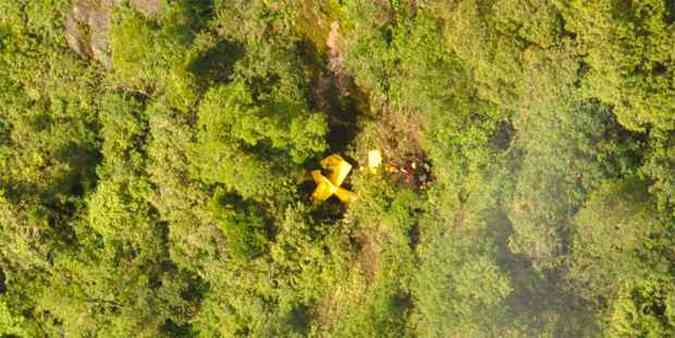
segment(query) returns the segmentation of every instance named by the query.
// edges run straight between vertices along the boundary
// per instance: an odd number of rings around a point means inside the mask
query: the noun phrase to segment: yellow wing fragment
[[[330,172],[327,179],[318,169],[311,172],[312,177],[317,186],[312,194],[312,198],[317,201],[324,201],[331,197],[333,194],[344,203],[348,203],[356,199],[357,195],[352,192],[340,187],[348,175],[353,166],[336,153],[327,157],[320,162],[321,166]]]
[[[340,155],[334,154],[327,157],[320,162],[321,166],[325,169],[330,171],[329,178],[332,183],[337,186],[340,186],[348,175],[352,168],[352,165],[347,162]]]
[[[339,187],[338,187],[335,193],[335,194],[343,203],[347,204],[355,200],[356,200],[357,196],[355,193],[343,188]]]
[[[312,195],[313,200],[322,201],[326,200],[335,193],[337,189],[326,177],[322,175],[320,170],[315,170],[311,172],[311,173],[314,180],[317,186]]]

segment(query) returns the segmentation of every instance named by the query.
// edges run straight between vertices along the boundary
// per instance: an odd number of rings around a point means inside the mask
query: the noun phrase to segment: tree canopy
[[[675,328],[675,4],[668,0],[278,0],[0,0],[0,337],[674,337]],[[348,204],[334,197],[322,202],[311,199],[315,184],[310,173],[321,169],[320,160],[337,152],[354,167],[342,186],[356,195]],[[369,168],[368,153],[379,149],[383,165]]]

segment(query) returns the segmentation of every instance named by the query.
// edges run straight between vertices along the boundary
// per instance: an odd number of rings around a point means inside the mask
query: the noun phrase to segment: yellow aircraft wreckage
[[[346,189],[341,187],[341,185],[352,169],[352,165],[337,154],[333,154],[320,161],[321,167],[329,172],[328,178],[324,176],[320,170],[315,170],[310,173],[317,186],[312,195],[313,200],[320,202],[324,201],[334,195],[345,204],[353,201],[357,198],[356,194]]]

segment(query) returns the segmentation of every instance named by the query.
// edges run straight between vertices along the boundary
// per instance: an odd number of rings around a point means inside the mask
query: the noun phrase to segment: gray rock
[[[110,39],[111,19],[114,6],[121,4],[124,0],[74,0],[72,7],[66,18],[65,27],[65,37],[69,47],[81,56],[87,58],[91,58],[99,62],[109,69],[112,65],[110,46]],[[130,5],[137,10],[147,16],[152,16],[158,13],[161,9],[161,0],[130,0]]]
[[[111,61],[109,47],[109,40],[110,24],[112,12],[112,0],[80,0],[74,1],[72,9],[66,18],[65,27],[65,37],[70,48],[83,57],[93,58],[107,67],[111,67]]]

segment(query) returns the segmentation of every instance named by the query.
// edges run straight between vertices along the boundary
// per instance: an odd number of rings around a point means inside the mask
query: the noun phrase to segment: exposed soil
[[[356,240],[360,246],[360,250],[358,254],[358,262],[361,269],[366,278],[369,282],[373,282],[379,270],[379,252],[380,250],[376,238],[373,238],[373,232],[363,232],[357,235]]]
[[[162,9],[162,5],[161,0],[131,0],[130,2],[131,6],[146,15],[151,16],[157,14]]]
[[[343,42],[339,31],[340,27],[339,22],[335,21],[330,25],[331,28],[326,43],[328,50],[328,67],[334,76],[336,87],[341,96],[349,96],[350,92],[349,88],[352,84],[352,79],[347,73],[344,66],[343,47]]]
[[[327,136],[327,140],[331,147],[331,152],[344,152],[358,134],[357,118],[363,110],[364,102],[367,96],[356,86],[353,79],[344,65],[344,40],[340,32],[340,24],[335,21],[330,24],[330,30],[325,37],[325,46],[320,46],[313,51],[316,55],[320,55],[320,51],[325,47],[326,54],[320,56],[326,57],[326,66],[317,72],[312,87],[312,96],[317,109],[327,114],[330,130]]]

